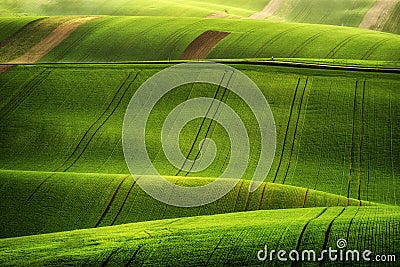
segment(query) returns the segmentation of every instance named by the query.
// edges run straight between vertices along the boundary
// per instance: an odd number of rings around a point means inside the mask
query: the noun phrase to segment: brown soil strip
[[[359,26],[359,28],[371,29],[376,30],[382,30],[385,24],[389,18],[395,6],[400,0],[377,0],[373,6],[368,10]]]
[[[286,1],[282,0],[271,0],[265,7],[262,11],[255,13],[248,18],[255,19],[265,19],[265,18],[273,16],[281,7],[284,3]]]
[[[96,19],[96,17],[84,17],[70,20],[62,24],[58,27],[45,38],[26,53],[22,56],[10,62],[16,64],[28,64],[35,63],[47,54],[69,36],[80,26],[92,20]]]
[[[200,59],[204,59],[219,42],[231,33],[229,32],[222,32],[218,31],[208,30],[200,35],[188,45],[188,46],[182,54],[179,59],[184,60]]]
[[[13,67],[13,65],[0,65],[0,75],[5,72],[7,71]]]

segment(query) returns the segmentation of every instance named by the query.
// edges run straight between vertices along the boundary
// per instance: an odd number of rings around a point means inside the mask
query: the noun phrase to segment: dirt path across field
[[[363,28],[377,30],[382,30],[382,29],[389,18],[391,13],[395,6],[400,0],[377,0],[375,3],[369,10],[365,15],[362,21],[359,26],[359,28]]]
[[[203,33],[191,42],[182,54],[179,59],[184,60],[200,59],[204,59],[219,42],[231,33],[229,32],[222,32],[209,30]]]
[[[284,4],[285,0],[271,0],[265,7],[262,11],[255,13],[248,18],[255,19],[264,19],[268,17],[273,16],[280,8],[283,4]]]
[[[81,17],[83,18],[78,18],[70,20],[64,23],[59,26],[45,38],[33,47],[26,53],[18,58],[9,63],[16,64],[30,64],[35,63],[47,54],[53,49],[57,46],[71,34],[80,26],[88,22],[97,18],[98,17]]]

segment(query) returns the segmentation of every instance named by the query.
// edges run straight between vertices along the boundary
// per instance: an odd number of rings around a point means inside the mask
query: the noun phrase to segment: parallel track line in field
[[[385,39],[383,40],[382,40],[376,43],[365,53],[361,59],[363,60],[367,60],[376,50],[377,49],[381,46],[386,42],[390,40],[389,39]]]
[[[27,84],[23,86],[23,88],[10,99],[0,110],[0,121],[1,121],[5,119],[11,114],[30,96],[35,88],[50,75],[51,71],[47,70],[43,70],[40,74],[34,76],[33,79],[29,80]]]
[[[134,260],[138,254],[141,250],[143,246],[139,245],[138,247],[129,259],[125,265],[125,267],[127,267],[131,266]]]
[[[337,218],[341,216],[345,210],[345,208],[343,208],[340,213],[333,218],[330,222],[325,233],[325,237],[323,247],[321,251],[327,249],[327,245],[328,245],[329,238],[333,224]],[[320,262],[319,266],[323,267],[324,265],[324,259]]]
[[[365,79],[363,83],[362,94],[362,103],[361,110],[362,108],[361,115],[361,122],[360,141],[360,146],[359,150],[360,150],[359,160],[359,164],[360,172],[359,170],[358,189],[358,199],[360,206],[361,204],[361,186],[363,171],[363,148],[364,134],[365,114],[365,93],[366,85],[366,81]]]
[[[337,45],[329,51],[329,52],[325,58],[330,58],[334,57],[335,53],[337,52],[344,46],[351,41],[357,37],[361,35],[362,34],[355,34],[348,37],[343,40]]]
[[[285,151],[286,142],[288,137],[289,127],[290,129],[291,120],[297,96],[298,89],[300,84],[301,79],[299,76],[298,81],[295,90],[290,109],[289,113],[287,126],[286,129],[282,147],[281,153],[277,169],[274,176],[273,183],[275,183],[277,178],[278,173],[279,173]]]
[[[129,176],[128,176],[124,178],[123,178],[117,186],[113,193],[113,194],[110,199],[106,207],[101,216],[95,225],[94,228],[97,228],[101,223],[105,217],[113,203],[122,185],[126,180]]]
[[[196,143],[198,139],[202,128],[205,123],[208,114],[209,114],[214,103],[214,101],[213,101],[208,108],[207,112],[206,112],[196,134],[194,141],[193,141],[188,153],[181,167],[175,175],[176,176],[178,176],[183,170],[184,166],[185,166],[190,155],[193,150]],[[215,100],[221,87],[221,85],[225,77],[226,73],[227,72],[225,72],[222,77],[217,89],[213,97]]]
[[[224,100],[225,95],[227,95],[226,98],[227,99],[229,92],[230,91],[226,88],[228,87],[232,77],[232,75],[231,75],[228,80],[226,87],[225,87],[220,101],[218,102],[217,107],[207,128],[204,138],[205,139],[208,137],[209,133],[210,133],[210,138],[211,138],[212,132],[211,133],[209,132],[213,124],[214,126],[214,119],[215,119],[222,104],[221,104]],[[191,172],[195,164],[195,163],[199,156],[203,148],[204,144],[205,143],[202,143],[199,150],[196,155],[192,165],[189,170],[185,175],[186,176]]]
[[[119,106],[122,100],[129,89],[136,80],[140,73],[139,71],[131,81],[129,81],[131,78],[133,73],[130,73],[118,89],[114,95],[111,101],[107,107],[97,120],[88,128],[78,143],[73,151],[70,155],[54,172],[61,170],[64,172],[71,168],[80,158],[95,136],[100,129],[108,120],[114,113]],[[122,91],[122,94],[117,101],[118,94]],[[83,146],[82,150],[80,152],[79,149]],[[89,134],[92,129],[93,133]],[[114,107],[112,107],[114,103],[116,103]],[[89,139],[85,142],[84,144],[85,139]],[[124,86],[126,88],[123,90]],[[96,127],[97,123],[99,125]],[[69,161],[73,161],[69,163]]]
[[[325,208],[324,208],[322,212],[321,212],[316,216],[308,221],[306,223],[303,227],[298,239],[296,247],[296,251],[300,251],[300,247],[301,245],[302,239],[309,224],[313,221],[317,219],[325,213],[328,209],[327,207]],[[293,261],[291,265],[293,267],[297,266],[297,262],[295,261]]]
[[[215,247],[214,248],[206,262],[205,266],[209,266],[209,264],[211,260],[211,259],[221,243],[224,237],[225,236],[222,236]]]
[[[264,197],[265,191],[265,190],[267,183],[264,183],[263,188],[262,186],[262,190],[261,192],[259,201],[258,205],[257,210],[260,210],[262,206],[262,202]]]
[[[294,57],[305,47],[316,39],[324,33],[325,31],[324,32],[320,32],[316,34],[315,34],[307,39],[301,44],[290,53],[289,58],[293,58]]]
[[[287,34],[292,32],[296,30],[305,27],[303,26],[296,26],[283,31],[279,33],[274,36],[260,47],[254,54],[254,57],[259,57],[259,53],[264,49],[269,46],[273,44],[281,38]],[[256,42],[254,42],[249,46],[251,46]]]
[[[121,213],[123,209],[125,206],[127,200],[131,193],[133,189],[136,184],[136,181],[141,178],[139,176],[139,178],[135,180],[135,178],[133,183],[130,187],[120,207],[112,222],[111,221],[111,226],[114,225],[114,224]]]
[[[346,206],[350,205],[349,204],[350,195],[351,183],[352,178],[354,169],[354,156],[355,136],[355,126],[357,107],[357,97],[358,79],[356,82],[354,93],[353,113],[352,118],[352,138],[350,150],[350,161],[349,172],[350,170],[347,186],[347,201]]]
[[[297,134],[298,126],[300,120],[302,107],[303,105],[303,101],[306,89],[307,89],[308,82],[309,78],[307,77],[302,93],[299,104],[297,117],[295,125],[294,133],[292,141],[289,159],[288,165],[286,169],[284,178],[282,184],[284,184],[287,178],[288,173],[291,165],[295,144]]]

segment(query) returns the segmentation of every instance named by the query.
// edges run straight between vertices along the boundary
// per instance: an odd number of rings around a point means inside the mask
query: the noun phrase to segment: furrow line
[[[362,103],[361,110],[362,108],[361,115],[362,113],[361,122],[360,142],[360,145],[359,165],[360,171],[359,170],[358,188],[358,199],[360,202],[358,203],[361,203],[361,190],[362,174],[362,170],[363,164],[362,166],[363,160],[363,149],[364,133],[365,113],[365,93],[366,85],[366,81],[365,79],[363,83],[362,94]]]
[[[190,155],[193,150],[196,143],[198,139],[202,128],[205,123],[207,117],[210,112],[212,107],[214,104],[214,100],[216,100],[218,94],[221,87],[226,74],[226,72],[225,72],[222,77],[217,89],[214,95],[213,100],[208,108],[208,109],[205,115],[204,116],[199,128],[196,134],[195,138],[183,163],[181,167],[175,175],[176,176],[178,176],[183,170],[187,162]]]
[[[295,144],[297,134],[298,126],[300,120],[303,101],[306,89],[307,89],[308,81],[309,78],[307,77],[303,90],[300,100],[298,114],[296,121],[294,133],[292,141],[291,149],[289,159],[288,165],[286,169],[284,178],[282,184],[284,184],[287,178],[288,173],[291,165]]]
[[[63,168],[64,172],[71,168],[80,158],[93,139],[96,134],[100,129],[108,120],[114,113],[119,106],[122,100],[127,92],[131,86],[136,80],[140,72],[138,72],[133,79],[128,85],[128,80],[132,77],[132,73],[129,74],[127,78],[119,88],[115,94],[113,98],[105,110],[102,114],[88,129],[82,137],[78,143],[74,150],[69,157],[65,160],[63,164],[58,167],[54,172],[56,172]],[[127,83],[127,85],[121,96],[113,109],[112,106],[115,102],[119,93],[123,90],[122,89]],[[92,129],[94,129],[93,133],[89,137],[89,134]],[[84,139],[88,139],[85,145],[84,143]],[[83,146],[82,150],[79,152],[78,150]],[[67,162],[72,160],[73,161],[69,164]],[[95,127],[99,123],[101,124],[95,128]],[[108,114],[107,116],[107,112],[111,112]],[[80,153],[77,155],[75,154]]]
[[[118,193],[118,192],[122,185],[126,180],[129,176],[123,178],[116,188],[113,194],[106,207],[97,223],[95,224],[94,228],[96,228],[100,225],[102,221],[105,217],[114,201]]]
[[[300,249],[302,239],[308,226],[312,221],[317,219],[325,213],[328,209],[327,206],[324,210],[315,217],[310,219],[303,227],[298,239],[298,241],[296,247],[296,251],[299,251]],[[291,265],[293,267],[295,267],[297,265],[296,261],[293,261]]]
[[[354,93],[353,113],[352,122],[352,138],[350,150],[350,167],[349,165],[350,171],[347,186],[347,201],[346,206],[350,205],[349,204],[350,195],[351,183],[353,172],[354,156],[355,136],[355,123],[357,107],[357,95],[358,81],[356,81],[356,83]]]
[[[328,243],[329,239],[329,236],[334,222],[338,217],[342,215],[345,210],[345,208],[343,208],[340,213],[331,220],[329,224],[325,233],[325,237],[323,246],[322,250],[326,250],[327,248]],[[324,260],[322,260],[319,265],[320,267],[324,266]]]
[[[111,226],[114,225],[114,224],[121,213],[123,209],[125,206],[127,200],[131,193],[133,189],[136,184],[137,179],[136,181],[134,178],[134,181],[127,193],[118,211],[111,224]],[[141,177],[137,178],[140,179],[140,178]]]
[[[214,118],[216,118],[216,117],[221,106],[221,104],[226,94],[228,98],[229,90],[225,87],[220,101],[218,102],[216,110],[214,113],[206,131],[206,133],[204,137],[204,139],[206,139],[210,132],[210,130],[213,124]],[[204,145],[204,143],[202,143],[199,150],[196,155],[192,165],[189,170],[186,174],[185,176],[186,176],[190,173],[194,166],[196,161],[198,158],[201,152]],[[231,75],[228,80],[227,85],[226,87],[228,87],[232,77],[232,75]],[[210,138],[212,134],[211,132],[210,136]]]
[[[283,142],[280,158],[277,169],[274,176],[273,183],[275,183],[283,160],[283,156],[285,151],[285,147],[288,135],[290,125],[293,112],[297,95],[298,89],[300,84],[301,78],[298,78],[298,81],[295,90],[292,102],[291,107],[289,112],[288,121]]]

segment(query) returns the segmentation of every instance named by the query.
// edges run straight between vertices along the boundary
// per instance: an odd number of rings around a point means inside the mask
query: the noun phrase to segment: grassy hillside
[[[56,0],[51,1],[43,0],[38,1],[26,0],[8,1],[10,0],[0,0],[0,15],[19,15],[23,14],[34,15],[48,15],[52,16],[57,15],[104,15],[155,16],[196,17],[203,17],[215,13],[221,13],[230,16],[242,16],[246,17],[262,9],[269,0],[254,0],[250,1],[246,0],[231,1],[223,0],[214,1],[206,0],[195,0],[191,1],[179,0],[167,1],[159,0],[147,1],[141,0],[135,1],[117,0],[113,1],[97,0],[66,0],[62,1]]]
[[[378,255],[398,254],[400,228],[398,224],[400,217],[400,208],[384,208],[366,207],[338,208],[320,208],[249,212],[156,221],[101,228],[97,229],[83,230],[0,240],[0,264],[25,265],[56,265],[65,264],[84,265],[88,263],[97,266],[109,266],[166,265],[170,266],[185,265],[217,266],[226,265],[242,265],[251,266],[263,264],[257,258],[257,253],[267,245],[268,251],[286,249],[287,253],[295,248],[299,251],[314,249],[318,256],[324,248],[336,249],[338,238],[348,239],[348,247],[342,251],[357,249],[362,252],[368,249],[373,251],[371,259]],[[343,266],[343,261],[327,262],[334,266]],[[281,264],[275,255],[273,264]],[[265,264],[272,264],[269,260]]]
[[[386,23],[383,28],[383,31],[390,32],[398,34],[400,34],[400,3],[397,3],[394,9],[392,14]]]
[[[290,1],[286,1],[272,19],[303,23],[324,24],[358,27],[366,12],[370,9],[376,0],[359,0],[355,1],[341,0],[292,0]]]
[[[268,58],[272,56],[279,57],[363,59],[377,60],[398,61],[400,52],[400,36],[372,31],[342,27],[301,24],[278,23],[265,21],[219,20],[184,18],[179,19],[158,17],[129,17],[123,18],[109,17],[95,20],[82,26],[60,45],[48,54],[42,61],[47,62],[107,62],[145,60],[157,60],[178,59],[189,44],[198,36],[208,30],[231,32],[231,34],[222,40],[209,54],[208,58]]]
[[[6,40],[13,35],[19,30],[26,25],[36,20],[38,18],[32,17],[25,17],[21,18],[10,17],[6,18],[1,18],[0,21],[0,46],[4,45]]]
[[[346,206],[347,198],[323,192],[285,185],[265,183],[256,191],[250,194],[248,192],[250,181],[239,182],[234,189],[222,198],[215,202],[201,207],[189,208],[180,208],[169,206],[154,199],[148,195],[138,186],[130,175],[107,174],[63,173],[4,171],[0,171],[0,211],[2,215],[0,219],[1,228],[0,233],[0,238],[30,235],[87,228],[94,228],[136,222],[214,214],[271,209],[298,208],[334,206]],[[211,178],[167,177],[170,181],[176,184],[187,186],[197,186],[207,184],[215,179]],[[348,205],[359,206],[359,201],[351,198]],[[154,183],[154,179],[150,177],[141,177],[150,183]],[[377,205],[363,201],[363,205]]]
[[[243,65],[238,67],[258,85],[269,102],[275,118],[277,133],[277,149],[274,162],[266,181],[308,188],[353,198],[391,204],[398,204],[399,190],[396,178],[399,173],[400,159],[397,151],[400,145],[398,128],[400,117],[395,111],[399,108],[400,103],[398,74],[378,74],[355,72],[317,70]],[[1,111],[0,152],[3,156],[0,160],[0,169],[57,172],[126,174],[128,170],[122,153],[121,132],[123,119],[127,105],[137,88],[147,79],[166,66],[132,65],[69,65],[43,66],[19,66],[0,75],[1,93]],[[185,126],[181,134],[180,144],[182,153],[193,159],[197,157],[199,139],[195,138],[195,134],[213,139],[218,147],[216,159],[209,168],[199,173],[183,172],[171,165],[163,152],[160,139],[163,120],[172,108],[187,99],[203,96],[215,97],[233,108],[245,123],[250,140],[250,160],[243,178],[250,179],[257,165],[260,145],[259,129],[254,126],[254,117],[247,106],[234,94],[224,94],[215,86],[198,84],[179,87],[161,99],[150,116],[147,125],[146,143],[149,155],[160,173],[169,176],[217,177],[226,169],[230,142],[225,131],[221,126],[210,121],[195,120]]]

